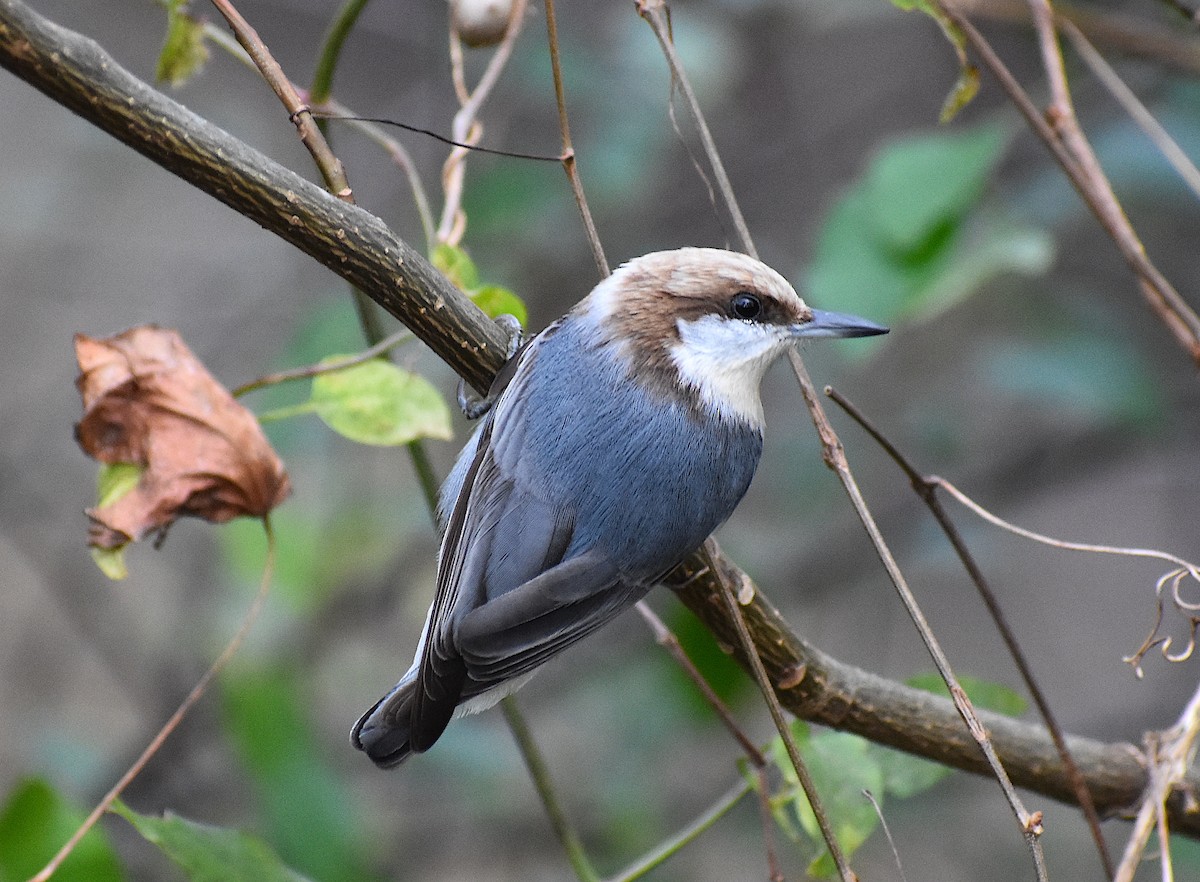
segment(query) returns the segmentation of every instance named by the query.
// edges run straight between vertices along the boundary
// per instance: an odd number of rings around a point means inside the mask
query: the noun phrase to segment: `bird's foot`
[[[475,420],[486,414],[495,403],[492,395],[480,396],[476,394],[460,378],[457,388],[457,401],[462,412],[467,419]],[[510,335],[506,352],[506,360],[512,359],[519,350],[524,340],[524,333],[519,321],[512,315],[504,314],[496,317],[495,322]]]

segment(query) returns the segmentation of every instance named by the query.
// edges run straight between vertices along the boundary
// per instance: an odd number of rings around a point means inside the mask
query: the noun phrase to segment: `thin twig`
[[[763,824],[768,870],[771,880],[782,878],[770,833],[771,826],[766,760],[762,753],[743,731],[727,708],[687,656],[675,636],[644,601],[638,601],[636,608],[655,634],[658,642],[665,647],[695,684],[754,765],[760,784],[758,796],[765,815]],[[570,182],[599,274],[603,279],[611,273],[577,170],[562,80],[554,0],[545,0],[549,49],[553,72],[563,152],[563,164]],[[626,869],[617,879],[632,879],[652,868],[704,830],[743,795],[743,791],[723,808],[721,802],[678,835],[675,843],[669,841]]]
[[[937,6],[961,31],[1031,128],[1049,149],[1068,179],[1113,241],[1138,280],[1141,291],[1150,306],[1196,363],[1200,365],[1200,318],[1150,260],[1137,236],[1107,183],[1091,178],[1077,158],[1043,116],[1026,92],[983,36],[955,6],[943,0],[932,0]],[[1045,55],[1052,57],[1054,51],[1048,50]],[[1106,190],[1110,196],[1101,195]]]
[[[726,705],[716,693],[684,651],[677,637],[647,604],[641,603],[636,608],[653,633],[658,643],[663,646],[693,683],[727,729],[741,747],[755,767],[761,768],[767,765],[766,758],[737,722]]]
[[[558,799],[543,758],[512,696],[508,696],[500,702],[500,706],[553,828],[578,878],[583,882],[599,882],[600,877],[591,864],[579,838],[570,824]]]
[[[986,760],[1011,807],[1030,850],[1038,880],[1047,879],[1040,839],[1042,812],[1028,812],[1016,791],[988,733],[973,705],[958,681],[943,650],[933,633],[868,507],[852,474],[841,443],[829,422],[799,354],[793,349],[787,354],[810,412],[814,414],[826,464],[837,474],[870,538],[882,563],[910,617],[914,623],[939,673],[947,684],[952,701]]]
[[[1187,155],[1123,80],[1095,48],[1079,28],[1069,21],[1060,21],[1060,27],[1070,40],[1076,51],[1094,74],[1147,136],[1196,196],[1200,198],[1200,171]]]
[[[94,40],[51,22],[16,0],[0,0],[0,66],[208,195],[235,209],[364,288],[427,341],[434,351],[483,393],[503,360],[506,340],[500,329],[423,263],[419,254],[389,232],[374,216],[345,204],[190,113],[170,99],[136,79]],[[796,713],[977,773],[982,771],[976,746],[961,741],[962,726],[950,703],[839,663],[803,644],[761,592],[746,610],[768,666],[786,704]],[[984,715],[1023,786],[1058,800],[1071,801],[1043,728],[998,716]],[[1081,760],[1104,811],[1118,811],[1141,793],[1145,778],[1136,753],[1125,746],[1072,736],[1072,750]],[[711,577],[680,593],[709,627],[730,645],[738,642],[727,626],[722,606],[710,602]],[[1200,823],[1174,799],[1169,805],[1175,829],[1200,836]],[[713,564],[694,555],[685,562],[685,574]],[[717,551],[719,567],[734,568],[731,562]],[[348,239],[333,238],[344,229]],[[1200,785],[1194,771],[1188,781]]]
[[[610,269],[589,207],[582,186],[570,133],[560,61],[559,44],[554,0],[545,0],[545,14],[547,26],[549,50],[555,91],[562,150],[562,163],[569,180],[599,274],[603,278],[610,274]]]
[[[405,147],[396,139],[383,132],[379,125],[395,123],[358,116],[341,102],[331,100],[319,105],[320,109],[330,111],[330,118],[342,121],[368,138],[384,149],[404,174],[408,182],[421,226],[427,250],[432,249],[435,238],[434,223],[428,197],[413,160]],[[314,105],[314,114],[320,120],[323,114]]]
[[[748,629],[738,601],[726,581],[720,580],[723,594],[740,642],[773,721],[812,809],[822,836],[844,882],[856,878],[837,840],[810,775],[801,757],[790,727],[784,718],[782,708]],[[746,253],[757,258],[757,252],[702,111],[670,37],[670,26],[662,0],[637,0],[636,6],[639,13],[651,26],[667,58],[674,84],[678,85],[686,99],[707,158],[717,180],[719,189]]]
[[[722,817],[742,799],[750,789],[750,785],[743,780],[733,786],[708,809],[685,827],[657,845],[648,853],[615,875],[604,882],[631,882],[642,877],[695,839]]]
[[[956,706],[989,762],[1016,815],[1031,851],[1039,879],[1046,878],[1040,843],[1040,813],[1030,815],[1024,808],[999,760],[983,726],[957,680],[913,597],[863,500],[851,473],[840,442],[827,420],[798,353],[793,348],[788,355],[821,438],[826,461],[838,474],[896,587],[949,688]],[[638,12],[655,26],[655,33],[664,49],[696,120],[701,139],[718,180],[718,186],[749,252],[754,255],[754,249],[740,212],[700,109],[668,38],[660,0],[638,0]],[[735,603],[730,612],[740,624],[739,636],[745,628]],[[757,672],[762,666],[756,652],[750,651],[751,661]],[[835,861],[844,877],[849,870],[834,854]],[[794,751],[794,744],[789,744],[789,755]]]
[[[827,386],[824,391],[875,440],[907,476],[914,490],[926,505],[951,544],[976,588],[1046,725],[1097,847],[1106,878],[1111,879],[1115,871],[1100,824],[1100,819],[1086,782],[1066,744],[1064,734],[998,601],[979,566],[936,495],[937,484],[920,473],[897,448],[861,411],[837,391]]]
[[[742,247],[749,256],[758,258],[757,252],[716,146],[690,82],[676,52],[670,33],[670,28],[664,0],[637,0],[636,4],[639,15],[648,22],[660,44],[670,67],[672,75],[683,93],[714,175],[718,189],[729,212]]]
[[[465,230],[465,217],[460,209],[465,177],[465,161],[470,149],[482,136],[482,126],[478,121],[478,114],[511,56],[517,38],[524,24],[526,0],[514,0],[514,6],[501,42],[492,54],[482,75],[474,90],[467,92],[463,70],[461,44],[455,28],[450,29],[452,67],[456,91],[461,105],[452,123],[453,141],[459,144],[450,153],[443,167],[442,177],[444,197],[443,211],[436,233],[437,242],[458,245]]]
[[[763,696],[774,724],[780,735],[799,782],[812,809],[822,836],[843,882],[857,882],[858,877],[854,873],[841,849],[808,769],[802,759],[779,701],[761,658],[756,649],[742,612],[737,594],[729,583],[721,579],[721,593],[730,618],[734,625],[756,681]]]
[[[949,493],[961,504],[988,522],[1024,538],[1061,549],[1155,559],[1170,563],[1189,574],[1200,583],[1200,566],[1170,553],[1155,549],[1114,546],[1075,542],[1058,539],[1017,526],[997,516],[974,501],[950,482],[938,476],[929,476],[927,480]]]
[[[330,362],[307,365],[267,374],[233,389],[231,393],[235,398],[259,389],[289,381],[308,378],[340,370],[360,364],[382,355],[396,346],[413,338],[412,332],[405,329],[401,329],[360,353]]]
[[[319,51],[312,84],[309,91],[309,100],[316,105],[330,102],[334,76],[345,42],[369,0],[346,0],[333,19]],[[368,343],[377,343],[383,336],[382,320],[377,307],[357,288],[352,288],[352,297],[359,321]],[[424,196],[419,180],[406,155],[399,149],[402,170],[406,170],[423,225],[426,224],[427,205],[421,205]],[[333,157],[336,163],[335,169],[341,169],[341,165],[333,155],[331,147],[327,142],[328,153],[314,153],[319,169],[325,156]],[[335,186],[336,181],[326,174],[325,178],[328,188],[337,195],[339,191]],[[324,121],[317,121],[317,128],[322,139],[328,133]],[[306,107],[309,116],[315,118],[311,109]],[[294,112],[292,118],[300,122]]]
[[[211,0],[229,24],[239,42],[251,57],[267,82],[282,102],[297,130],[303,143],[310,152],[330,191],[344,201],[353,202],[353,193],[348,184],[342,163],[333,153],[315,122],[310,110],[256,31],[229,0]]]
[[[1190,615],[1191,632],[1188,645],[1181,653],[1171,654],[1172,638],[1157,636],[1163,615],[1162,591],[1170,584],[1173,604],[1183,613],[1194,613],[1200,605],[1183,599],[1181,585],[1189,575],[1194,582],[1200,583],[1200,567],[1188,561],[1157,549],[1134,548],[1071,542],[1044,535],[1014,525],[998,517],[972,500],[949,482],[935,476],[926,479],[944,489],[963,505],[985,520],[1016,535],[1060,549],[1156,559],[1173,564],[1175,568],[1159,578],[1156,588],[1157,602],[1156,621],[1151,633],[1138,650],[1123,660],[1133,665],[1138,678],[1142,678],[1141,659],[1154,645],[1162,644],[1162,654],[1170,661],[1185,661],[1194,651],[1200,618]]]
[[[32,877],[28,882],[46,882],[132,781],[144,768],[182,721],[191,708],[203,697],[214,678],[218,676],[241,647],[264,607],[273,578],[276,556],[275,537],[267,515],[262,519],[268,544],[260,586],[238,628],[226,646],[130,767],[104,796],[67,841],[40,872]]]
[[[453,134],[460,145],[454,148],[443,167],[444,210],[436,235],[437,241],[456,245],[465,230],[465,217],[460,208],[465,171],[464,160],[470,148],[483,133],[476,117],[508,60],[524,20],[525,0],[517,0],[503,39],[492,56],[483,75],[473,91],[467,89],[462,58],[462,44],[453,27],[450,32],[453,83],[461,106],[454,119]],[[547,766],[514,699],[510,696],[502,700],[501,708],[555,833],[579,879],[583,882],[598,882],[600,877],[592,866],[580,839],[561,804]],[[425,492],[433,512],[435,492],[425,480]]]
[[[395,164],[399,166],[407,178],[422,227],[427,248],[431,248],[433,243],[433,221],[426,192],[410,156],[402,144],[385,134],[367,118],[360,117],[343,103],[331,99],[319,102],[309,97],[313,102],[312,110],[314,117],[320,122],[322,116],[318,109],[326,110],[362,133],[387,151]],[[257,70],[252,59],[236,40],[223,30],[210,22],[204,24],[204,36],[222,49],[231,57],[253,70]],[[300,91],[294,82],[292,88]]]
[[[728,707],[688,656],[678,638],[646,602],[640,601],[635,608],[650,628],[660,646],[664,647],[694,685],[725,727],[746,754],[759,780],[758,794],[763,825],[765,847],[768,865],[768,878],[773,880],[781,876],[775,851],[772,830],[774,823],[771,813],[769,785],[767,777],[768,760],[739,724]]]
[[[889,826],[883,813],[882,808],[870,790],[862,789],[862,794],[871,804],[874,809],[886,839],[892,852],[900,882],[907,882],[899,852],[890,830]]]
[[[1168,23],[1122,12],[1120,7],[1102,7],[1093,3],[1077,4],[1056,0],[1054,7],[1058,22],[1070,21],[1081,29],[1091,41],[1126,56],[1140,57],[1160,66],[1167,67],[1192,76],[1200,74],[1200,40]],[[1030,24],[1031,17],[1027,0],[952,0],[954,6],[964,14],[973,17],[1008,23]],[[1140,9],[1143,4],[1122,4],[1125,9]]]

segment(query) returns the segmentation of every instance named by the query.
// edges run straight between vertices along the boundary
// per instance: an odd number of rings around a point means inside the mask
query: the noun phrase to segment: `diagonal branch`
[[[503,332],[422,257],[374,215],[342,201],[223,131],[128,73],[94,41],[53,24],[16,0],[0,0],[0,64],[74,112],[170,171],[299,248],[369,295],[406,325],[476,389],[486,393],[492,375],[504,361],[506,342]]]
[[[1200,317],[1151,261],[1110,186],[1075,118],[1061,67],[1052,20],[1038,18],[1043,54],[1054,98],[1053,105],[1043,114],[984,37],[961,12],[957,5],[947,0],[931,0],[962,33],[968,43],[992,73],[1031,129],[1046,145],[1066,176],[1118,249],[1136,278],[1146,301],[1196,363],[1200,366]],[[1048,8],[1035,2],[1030,6],[1035,14]]]
[[[0,64],[92,123],[289,242],[356,285],[404,323],[473,386],[483,392],[504,359],[504,334],[427,262],[370,213],[344,203],[137,80],[91,40],[49,22],[16,0],[0,0]],[[977,747],[949,701],[843,664],[804,643],[758,590],[742,611],[769,677],[786,709],[808,720],[836,727],[956,768],[987,774]],[[1063,802],[1074,803],[1072,789],[1045,728],[983,712],[981,716],[1014,783]],[[1138,801],[1148,782],[1143,756],[1135,747],[1069,736],[1067,740],[1101,814],[1118,814]],[[751,584],[711,541],[682,565],[667,581],[721,642],[732,647],[738,643],[721,596],[722,584]],[[1188,812],[1178,789],[1167,801],[1171,826],[1177,833],[1200,837],[1200,814]],[[1200,774],[1193,766],[1181,786],[1200,792]]]

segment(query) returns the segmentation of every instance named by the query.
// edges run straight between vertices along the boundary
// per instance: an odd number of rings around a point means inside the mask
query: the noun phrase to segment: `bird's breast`
[[[632,578],[655,578],[699,544],[730,515],[750,484],[761,453],[761,430],[748,422],[708,419],[681,395],[638,381],[611,347],[596,346],[586,330],[566,323],[540,344],[522,392],[525,400],[508,415],[524,421],[519,431],[503,433],[520,440],[521,451],[511,450],[505,459],[516,463],[515,479],[522,490],[573,512],[576,533],[567,556],[598,546],[608,550]]]

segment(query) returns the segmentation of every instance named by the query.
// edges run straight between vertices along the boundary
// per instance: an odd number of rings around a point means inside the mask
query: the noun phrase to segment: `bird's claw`
[[[461,378],[457,387],[457,401],[461,411],[468,420],[475,420],[486,414],[492,407],[494,400],[491,395],[482,396],[475,394]],[[524,334],[519,319],[509,314],[504,314],[495,318],[495,322],[510,335],[506,351],[506,362],[514,357],[524,341]]]

